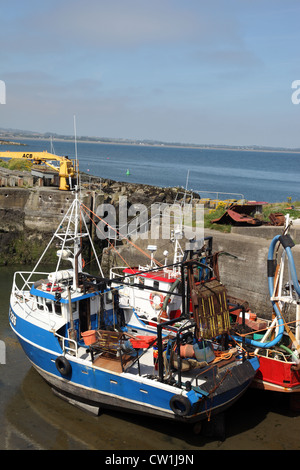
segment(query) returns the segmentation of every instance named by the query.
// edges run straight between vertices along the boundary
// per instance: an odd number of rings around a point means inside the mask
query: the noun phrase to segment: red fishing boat
[[[268,269],[268,286],[273,309],[272,319],[268,321],[248,311],[244,311],[244,319],[241,309],[235,310],[236,320],[236,325],[239,324],[242,332],[239,336],[234,335],[234,339],[240,342],[242,341],[253,347],[253,354],[259,358],[260,366],[253,381],[251,386],[260,389],[291,394],[291,407],[300,410],[300,288],[292,251],[294,244],[288,232],[289,225],[288,221],[284,233],[273,238],[269,248],[267,265]],[[287,321],[287,317],[292,317],[294,321]]]

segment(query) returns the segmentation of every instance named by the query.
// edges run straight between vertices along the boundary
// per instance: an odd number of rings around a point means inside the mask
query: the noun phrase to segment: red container
[[[137,336],[134,338],[130,338],[130,341],[133,347],[133,348],[137,349],[144,348],[148,348],[152,341],[153,342],[156,338],[156,336]]]

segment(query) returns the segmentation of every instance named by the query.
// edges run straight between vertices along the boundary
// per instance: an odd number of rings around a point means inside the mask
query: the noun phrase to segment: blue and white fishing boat
[[[199,311],[197,304],[201,297],[201,286],[197,286],[191,295],[196,311],[192,322],[183,314],[179,317],[157,324],[156,330],[145,330],[143,336],[128,329],[118,303],[118,291],[122,286],[103,276],[99,260],[96,274],[85,272],[82,255],[86,244],[91,244],[96,260],[97,256],[90,236],[86,218],[87,207],[80,202],[79,193],[75,190],[74,199],[35,268],[29,272],[15,272],[10,301],[9,319],[11,327],[19,340],[25,353],[35,369],[50,385],[54,392],[71,403],[97,414],[101,408],[111,408],[189,423],[196,423],[222,411],[234,403],[247,389],[254,377],[259,365],[257,358],[249,359],[244,356],[239,347],[232,347],[225,341],[229,316],[226,306],[226,299],[219,301],[217,297],[226,293],[217,285],[215,291],[218,304],[223,306],[212,316]],[[39,270],[46,252],[54,243],[58,258],[56,268],[50,272]],[[187,259],[181,266],[182,276],[192,276],[192,261]],[[172,323],[185,320],[174,334],[167,336],[166,330]],[[204,297],[212,290],[206,288]],[[216,334],[212,337],[212,325]],[[185,292],[182,292],[183,306]],[[208,302],[214,301],[210,296]]]

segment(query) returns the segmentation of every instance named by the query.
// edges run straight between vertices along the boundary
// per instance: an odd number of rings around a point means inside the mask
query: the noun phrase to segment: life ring
[[[61,375],[65,377],[69,375],[70,375],[72,368],[70,363],[64,356],[60,356],[56,358],[55,363],[56,366]]]
[[[62,291],[61,286],[60,288],[57,284],[47,283],[46,291],[48,292],[52,291],[53,292]]]
[[[162,308],[165,298],[165,296],[164,296],[158,292],[152,292],[150,295],[150,303],[153,309],[158,310]],[[159,302],[155,299],[159,298]]]
[[[191,403],[188,399],[188,398],[181,395],[173,395],[171,399],[170,400],[170,407],[171,409],[174,413],[175,414],[179,416],[186,416],[190,413],[191,409]]]

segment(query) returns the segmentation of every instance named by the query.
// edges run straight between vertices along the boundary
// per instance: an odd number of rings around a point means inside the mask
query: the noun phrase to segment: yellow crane
[[[48,151],[36,152],[30,152],[26,153],[22,152],[17,152],[5,151],[0,153],[0,158],[19,159],[24,159],[32,161],[38,165],[44,164],[51,168],[56,172],[58,172],[59,180],[59,190],[68,190],[72,189],[72,181],[77,175],[78,171],[78,167],[77,163],[66,156],[60,156],[53,154],[46,152]],[[50,162],[55,162],[55,161],[59,163],[59,167]]]

